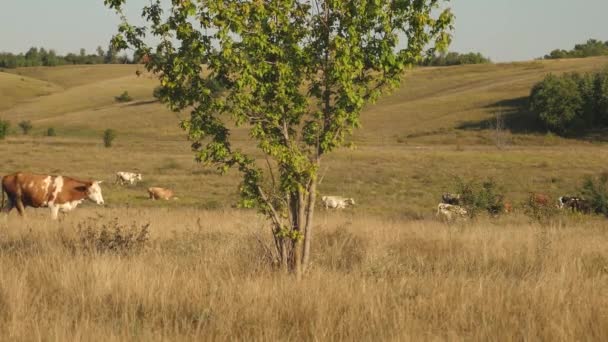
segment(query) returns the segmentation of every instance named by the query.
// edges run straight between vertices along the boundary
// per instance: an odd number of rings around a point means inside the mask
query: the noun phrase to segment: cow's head
[[[136,175],[136,179],[140,181],[142,181],[142,175],[141,173],[137,173]]]
[[[354,206],[355,204],[355,200],[353,198],[349,198],[345,200],[346,203],[351,205]]]
[[[100,185],[103,181],[93,181],[87,188],[86,192],[89,199],[96,203],[96,204],[103,205],[104,201],[101,190]]]

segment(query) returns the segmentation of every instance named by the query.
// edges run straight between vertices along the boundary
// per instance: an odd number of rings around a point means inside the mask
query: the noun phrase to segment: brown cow
[[[23,216],[25,207],[29,206],[34,208],[45,207],[50,208],[52,219],[57,219],[59,210],[66,212],[76,208],[83,200],[88,199],[100,205],[104,204],[103,198],[100,186],[101,181],[83,181],[68,177],[51,175],[43,175],[24,173],[20,172],[2,177],[2,200],[0,203],[0,207],[4,211],[9,212],[16,207],[20,215]],[[8,206],[4,209],[5,203],[5,192],[8,198]]]
[[[542,193],[535,193],[531,192],[530,195],[528,204],[532,206],[539,207],[548,207],[551,201],[550,196],[546,194]]]
[[[166,188],[158,187],[149,187],[148,190],[149,198],[153,200],[160,199],[168,200],[171,199],[177,199],[177,197],[174,197],[174,192],[171,190]]]

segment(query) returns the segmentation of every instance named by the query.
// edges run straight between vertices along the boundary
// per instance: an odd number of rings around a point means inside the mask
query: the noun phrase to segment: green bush
[[[127,91],[125,91],[120,95],[115,97],[115,101],[118,102],[128,102],[133,100],[133,98],[129,95]]]
[[[117,134],[116,133],[113,129],[106,129],[103,134],[103,138],[104,146],[107,148],[111,147],[113,142],[116,137]]]
[[[18,125],[21,129],[23,134],[25,135],[29,134],[29,133],[33,127],[32,122],[28,120],[24,120],[20,122],[19,123]]]
[[[10,126],[10,122],[6,120],[1,120],[0,118],[0,139],[4,139],[8,134]]]
[[[504,211],[504,197],[495,181],[491,179],[486,180],[480,183],[472,180],[466,181],[459,178],[456,180],[455,192],[460,195],[460,205],[464,207],[472,218],[481,212],[486,212],[491,215],[498,215]]]
[[[56,136],[56,132],[54,128],[53,127],[49,127],[51,128],[48,128],[46,132],[46,136],[51,137]]]
[[[589,201],[592,211],[598,214],[602,214],[608,217],[608,173],[603,173],[596,177],[588,177],[584,182],[581,191],[582,196]]]

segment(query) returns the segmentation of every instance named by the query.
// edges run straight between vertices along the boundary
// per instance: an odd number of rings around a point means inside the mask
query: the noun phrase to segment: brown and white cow
[[[4,211],[9,212],[15,207],[22,217],[26,206],[35,207],[33,208],[46,207],[50,208],[52,219],[57,219],[60,210],[66,212],[75,209],[83,200],[88,199],[100,205],[104,204],[101,188],[100,187],[101,181],[83,181],[72,178],[59,175],[43,175],[18,172],[14,174],[2,177],[2,200],[0,207]],[[5,192],[8,198],[8,205],[5,209]]]
[[[148,190],[149,198],[152,200],[160,199],[167,200],[172,199],[176,199],[178,198],[174,196],[174,192],[170,189],[159,187],[149,187]]]

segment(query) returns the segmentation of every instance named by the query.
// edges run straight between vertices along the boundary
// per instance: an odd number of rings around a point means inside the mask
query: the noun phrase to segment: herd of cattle
[[[527,205],[539,208],[547,208],[554,207],[558,209],[568,209],[574,212],[578,212],[588,214],[592,213],[592,207],[590,201],[581,197],[575,196],[560,196],[554,205],[549,195],[540,193],[530,193]],[[453,221],[457,219],[465,219],[469,214],[464,205],[460,194],[444,193],[441,201],[438,205],[436,215],[440,219],[448,221]],[[505,213],[509,213],[513,210],[510,202],[504,202],[502,210]]]
[[[86,199],[88,199],[102,206],[104,202],[100,185],[103,181],[84,181],[69,177],[57,175],[42,175],[20,172],[2,177],[2,199],[0,203],[0,210],[9,212],[15,207],[23,217],[25,207],[50,207],[52,219],[57,219],[59,211],[65,212],[73,210]],[[460,194],[443,193],[442,200],[438,205],[436,216],[447,221],[451,221],[468,216],[468,211],[463,205]],[[592,208],[590,202],[584,198],[573,196],[561,196],[555,205],[559,209],[570,209],[577,212],[590,213]],[[322,196],[322,202],[325,209],[344,209],[355,204],[355,199],[339,196]],[[149,199],[154,200],[160,199],[167,200],[177,198],[171,189],[160,187],[149,187],[147,190]],[[122,185],[128,184],[133,185],[142,180],[142,173],[124,172],[116,172],[116,183]],[[553,206],[549,196],[544,194],[532,193],[529,200],[529,204],[539,207],[546,207]],[[505,202],[502,209],[506,213],[510,212],[512,208],[510,203]],[[5,206],[5,193],[9,204]]]
[[[9,212],[15,207],[22,217],[26,207],[48,207],[51,211],[51,217],[57,220],[59,212],[67,212],[73,210],[87,198],[99,205],[103,205],[104,201],[100,185],[103,181],[85,181],[59,175],[43,175],[18,172],[13,174],[2,177],[2,186],[0,207],[1,211]],[[176,199],[172,190],[160,187],[151,187],[147,189],[150,200],[161,199],[165,200]],[[116,183],[123,184],[136,184],[137,181],[142,181],[141,173],[123,172],[116,172]]]

